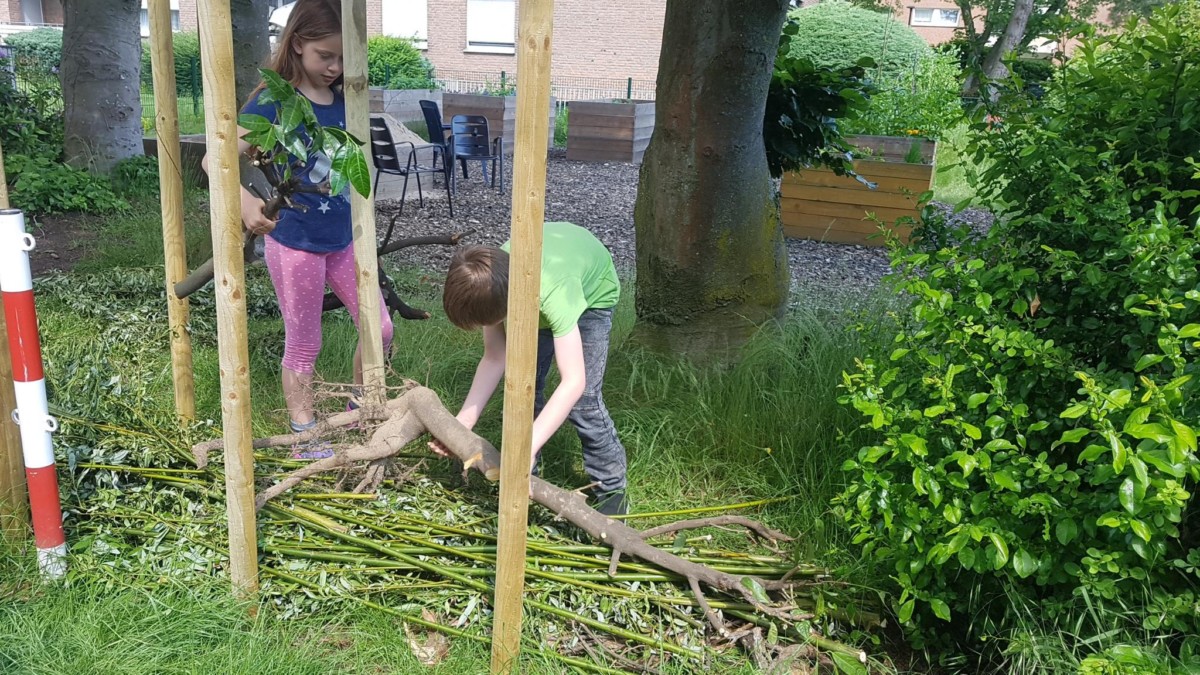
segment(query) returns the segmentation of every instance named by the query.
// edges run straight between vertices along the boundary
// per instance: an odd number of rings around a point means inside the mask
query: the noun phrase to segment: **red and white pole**
[[[57,429],[57,421],[49,415],[28,253],[35,245],[34,238],[26,232],[23,212],[15,209],[2,209],[0,213],[0,290],[3,296],[17,408],[13,415],[20,428],[38,562],[43,575],[52,578],[62,577],[66,569],[66,550],[51,433]]]

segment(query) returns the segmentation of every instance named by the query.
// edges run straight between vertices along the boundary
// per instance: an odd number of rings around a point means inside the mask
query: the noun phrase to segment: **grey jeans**
[[[576,429],[582,445],[584,469],[594,482],[598,483],[597,492],[605,493],[626,488],[626,451],[618,438],[613,421],[603,401],[602,390],[607,360],[612,321],[612,308],[586,310],[579,319],[578,325],[581,336],[585,370],[585,391],[566,418]],[[535,415],[540,413],[545,404],[544,392],[546,377],[554,360],[554,344],[552,332],[546,328],[538,332],[538,343],[535,397]]]

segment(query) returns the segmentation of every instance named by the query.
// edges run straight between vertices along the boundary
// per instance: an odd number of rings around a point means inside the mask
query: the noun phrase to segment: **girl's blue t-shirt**
[[[289,208],[281,209],[276,226],[268,236],[287,247],[315,253],[327,253],[341,250],[350,245],[352,238],[350,207],[348,189],[339,195],[329,196],[313,193],[295,193],[292,200],[309,208],[304,212]],[[341,92],[334,90],[334,101],[329,104],[311,103],[317,119],[323,127],[335,126],[345,129],[345,102]],[[245,113],[260,115],[275,123],[277,115],[275,103],[261,104],[257,96],[241,110]],[[315,156],[310,154],[300,176],[303,182],[314,184],[308,175],[315,164]]]

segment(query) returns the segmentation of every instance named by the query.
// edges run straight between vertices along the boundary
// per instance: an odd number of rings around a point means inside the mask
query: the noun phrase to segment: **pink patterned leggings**
[[[312,373],[321,347],[322,339],[321,321],[323,297],[326,283],[342,301],[357,327],[359,313],[353,245],[332,253],[313,253],[286,247],[268,236],[265,240],[265,260],[277,294],[285,329],[285,346],[282,367],[300,373]],[[393,336],[393,325],[389,313],[381,301],[382,336],[386,353]]]

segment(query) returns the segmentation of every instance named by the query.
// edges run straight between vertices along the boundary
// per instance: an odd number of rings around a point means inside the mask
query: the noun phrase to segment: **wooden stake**
[[[381,321],[381,297],[379,286],[374,195],[364,198],[351,188],[351,211],[359,304],[359,343],[362,357],[364,402],[382,409],[385,398],[385,376]],[[367,39],[366,0],[342,0],[344,79],[347,131],[367,144],[365,151],[369,154],[369,99],[366,43]]]
[[[173,286],[188,275],[186,256],[183,215],[183,189],[175,72],[169,0],[150,0],[148,7],[156,119],[157,151],[159,170],[165,268],[176,412],[183,419],[192,419],[195,415],[194,384],[191,342],[187,329],[189,307],[188,300],[177,298]]]
[[[0,297],[0,534],[14,543],[28,537],[30,524],[23,454],[19,430],[12,417],[16,405],[12,367],[8,342],[3,300]],[[2,148],[0,148],[0,209],[9,209],[9,204]]]
[[[199,0],[198,6],[206,121],[215,284],[225,457],[226,501],[229,532],[230,571],[235,593],[244,597],[258,591],[256,530],[250,417],[251,410],[242,226],[240,215],[240,191],[237,125],[238,111],[234,88],[230,0]]]
[[[545,112],[549,106],[553,0],[523,0],[519,3],[518,42],[518,86],[512,197],[512,237],[507,322],[507,347],[499,509],[497,572],[491,668],[493,673],[517,672],[521,636],[522,602],[525,562],[536,355],[548,137],[548,119]]]

